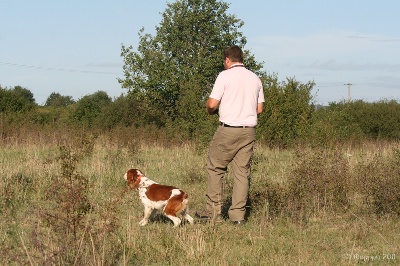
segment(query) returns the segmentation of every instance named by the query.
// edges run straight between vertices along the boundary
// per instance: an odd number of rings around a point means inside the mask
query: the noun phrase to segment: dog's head
[[[129,188],[132,189],[138,189],[140,184],[140,180],[144,175],[140,170],[136,169],[131,169],[127,171],[124,176],[125,180],[127,180]]]

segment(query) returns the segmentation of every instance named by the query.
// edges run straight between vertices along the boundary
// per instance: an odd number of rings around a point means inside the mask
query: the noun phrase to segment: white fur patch
[[[171,195],[170,198],[171,198],[176,195],[180,195],[181,193],[182,192],[178,189],[174,189],[171,191]]]
[[[142,176],[144,175],[140,170],[136,170],[138,176],[139,176],[143,175]]]

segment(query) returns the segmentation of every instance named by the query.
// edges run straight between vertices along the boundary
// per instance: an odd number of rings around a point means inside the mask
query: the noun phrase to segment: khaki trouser
[[[255,128],[233,128],[220,126],[215,133],[210,145],[209,151],[207,168],[208,172],[208,178],[206,195],[207,199],[206,209],[215,214],[221,214],[223,188],[222,184],[222,180],[227,170],[227,166],[231,161],[234,175],[234,179],[232,199],[232,203],[228,213],[230,220],[235,221],[244,220],[245,210],[249,187],[250,163],[256,136]]]

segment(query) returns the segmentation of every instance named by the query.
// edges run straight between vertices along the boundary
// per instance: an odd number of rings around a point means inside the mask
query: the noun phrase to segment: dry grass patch
[[[393,211],[376,214],[379,205],[366,200],[377,194],[367,195],[369,179],[365,177],[371,174],[378,178],[391,177],[385,185],[396,184],[398,176],[397,146],[385,149],[382,156],[376,148],[351,149],[352,157],[347,157],[348,149],[325,151],[316,150],[286,151],[271,150],[258,146],[254,157],[250,196],[251,201],[248,223],[242,227],[235,227],[228,222],[216,225],[198,223],[174,229],[168,220],[156,216],[151,223],[144,227],[137,226],[144,212],[136,192],[127,190],[122,176],[127,169],[134,166],[143,170],[151,178],[159,182],[178,186],[190,194],[190,207],[192,211],[203,207],[206,182],[206,152],[200,153],[189,145],[174,147],[154,147],[136,143],[130,147],[108,141],[100,136],[96,138],[85,138],[87,142],[84,147],[78,136],[70,145],[42,144],[2,146],[0,150],[1,171],[3,175],[0,181],[0,260],[7,265],[35,264],[78,265],[297,265],[329,265],[356,264],[375,257],[376,264],[398,264],[399,249],[396,243],[400,243],[398,216]],[[225,179],[226,195],[229,200],[232,175],[230,171]],[[399,192],[394,188],[383,201],[391,201]],[[396,205],[384,206],[390,210],[395,210]],[[363,180],[366,186],[353,185]]]

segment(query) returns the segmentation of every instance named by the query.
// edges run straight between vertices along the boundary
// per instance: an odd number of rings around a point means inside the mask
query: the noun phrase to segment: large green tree
[[[146,116],[147,122],[179,131],[183,137],[192,139],[215,130],[212,126],[216,118],[206,116],[205,103],[211,90],[216,77],[223,68],[222,59],[222,53],[225,48],[231,45],[238,45],[244,49],[245,54],[245,62],[246,67],[263,75],[261,71],[262,65],[256,62],[253,55],[245,49],[246,39],[239,30],[245,24],[234,15],[227,14],[230,5],[222,1],[210,0],[178,0],[173,3],[168,3],[167,8],[162,14],[162,21],[156,28],[155,36],[145,33],[143,28],[139,33],[140,41],[136,52],[131,46],[122,45],[121,55],[124,59],[124,78],[119,80],[123,88],[128,89],[129,93],[136,99],[137,106],[142,112],[138,115]]]
[[[25,113],[29,111],[36,106],[36,103],[32,92],[25,88],[20,86],[16,86],[12,88],[4,88],[4,89],[0,87],[0,112],[17,113]]]
[[[45,102],[45,106],[61,107],[65,107],[74,103],[76,103],[75,102],[72,97],[73,96],[62,96],[60,93],[52,92]]]
[[[108,96],[106,92],[102,91],[98,91],[94,93],[83,97],[76,103],[75,109],[72,114],[73,119],[83,124],[92,127],[97,123],[95,123],[101,115],[104,109],[108,107],[112,103],[112,99]],[[99,121],[100,124],[103,121]]]

